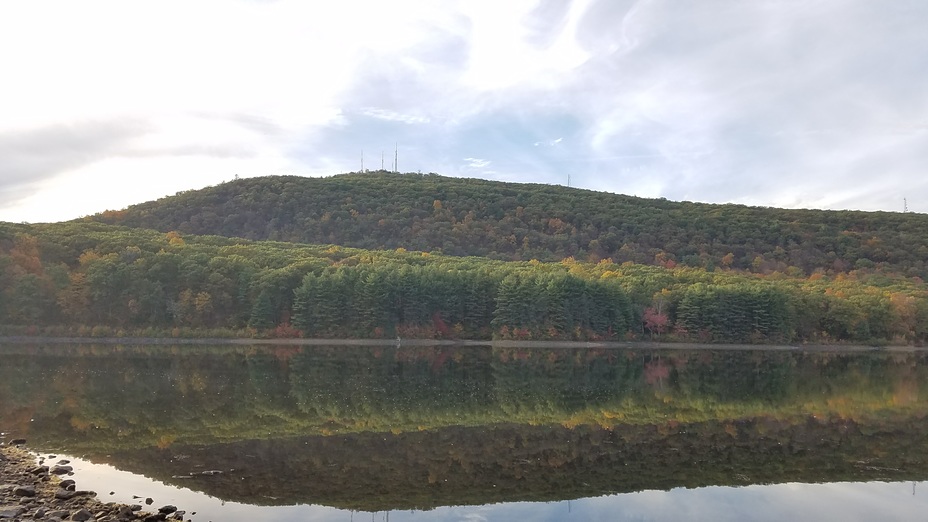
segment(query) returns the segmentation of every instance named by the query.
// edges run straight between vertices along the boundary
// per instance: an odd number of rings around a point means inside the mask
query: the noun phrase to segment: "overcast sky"
[[[69,219],[243,177],[277,174],[319,176],[359,170],[363,149],[365,169],[391,168],[396,143],[400,170],[511,181],[565,184],[584,188],[649,197],[771,206],[902,211],[905,197],[910,210],[928,213],[928,0],[638,0],[286,1],[74,1],[9,0],[0,2],[0,220],[37,222]]]

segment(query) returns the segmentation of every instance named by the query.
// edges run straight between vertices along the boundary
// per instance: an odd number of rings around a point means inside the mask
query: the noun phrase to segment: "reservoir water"
[[[135,496],[180,506],[191,520],[668,520],[695,519],[730,520],[911,520],[928,513],[928,354],[918,351],[788,351],[696,349],[683,350],[421,346],[158,346],[0,344],[0,429],[4,439],[23,437],[38,454],[74,457],[78,485],[98,492],[102,501],[138,502]]]

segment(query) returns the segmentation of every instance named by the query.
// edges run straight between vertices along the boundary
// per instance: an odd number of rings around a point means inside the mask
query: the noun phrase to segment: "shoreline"
[[[154,511],[144,511],[141,504],[126,504],[99,501],[97,492],[78,489],[78,484],[72,479],[63,477],[73,474],[66,460],[56,461],[56,456],[48,455],[47,459],[28,450],[21,439],[6,444],[0,443],[0,519],[16,521],[58,521],[67,520],[89,522],[124,522],[140,520],[146,522],[170,520],[184,520],[186,513],[169,504]],[[151,505],[151,499],[145,499],[147,504]]]
[[[270,346],[363,346],[425,347],[433,346],[452,347],[534,348],[563,349],[594,348],[629,350],[637,349],[656,350],[738,350],[817,352],[877,352],[882,351],[895,352],[928,351],[928,346],[900,345],[822,344],[717,344],[707,343],[639,341],[629,342],[603,341],[543,341],[487,340],[411,339],[392,340],[384,339],[302,338],[266,339],[238,338],[88,337],[0,336],[0,344],[121,345],[151,345],[176,346],[219,345],[240,346],[247,345]]]

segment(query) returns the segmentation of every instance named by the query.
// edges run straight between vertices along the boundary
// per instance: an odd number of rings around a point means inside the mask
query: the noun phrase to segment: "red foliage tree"
[[[652,307],[649,307],[645,310],[642,318],[645,326],[653,336],[656,332],[659,335],[663,334],[670,322],[667,314],[663,313]]]

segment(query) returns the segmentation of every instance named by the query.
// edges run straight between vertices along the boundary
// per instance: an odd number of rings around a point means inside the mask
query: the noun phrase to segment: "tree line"
[[[374,251],[348,248],[165,233],[93,223],[64,223],[38,225],[0,224],[0,323],[6,333],[24,332],[75,335],[164,335],[468,338],[606,340],[662,339],[713,342],[877,342],[920,343],[928,339],[928,288],[921,280],[863,270],[833,275],[815,273],[807,277],[774,274],[765,276],[732,270],[582,262],[570,258],[557,262],[506,262],[474,257],[457,257],[402,250]]]

